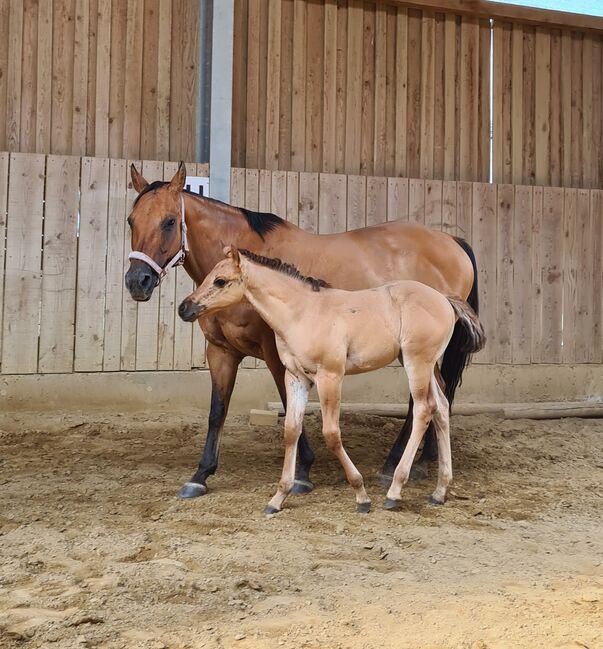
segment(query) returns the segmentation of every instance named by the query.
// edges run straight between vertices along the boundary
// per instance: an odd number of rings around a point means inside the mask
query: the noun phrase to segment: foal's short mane
[[[242,208],[238,208],[242,213],[246,219],[250,229],[260,236],[263,241],[265,235],[271,232],[276,228],[284,224],[284,220],[276,215],[269,213],[262,213],[256,212]],[[167,181],[154,181],[143,188],[134,201],[134,207],[143,195],[169,184]],[[219,205],[228,205],[221,201],[207,197],[202,197],[203,199]],[[185,193],[192,196],[199,197],[197,193],[184,189]]]
[[[302,275],[296,267],[277,258],[270,258],[258,255],[246,249],[239,249],[239,253],[254,262],[262,266],[278,271],[302,282],[310,285],[313,291],[318,291],[322,288],[328,288],[331,286],[324,280]]]

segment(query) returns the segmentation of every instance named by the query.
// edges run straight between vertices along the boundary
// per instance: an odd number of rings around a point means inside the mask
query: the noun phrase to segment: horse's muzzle
[[[145,264],[132,264],[125,275],[125,285],[133,299],[137,301],[148,301],[151,297],[154,289],[157,284],[158,277],[156,272],[151,268]]]
[[[201,312],[205,310],[207,306],[193,303],[190,299],[185,299],[180,305],[178,309],[178,313],[181,319],[188,322],[193,322],[197,319]]]

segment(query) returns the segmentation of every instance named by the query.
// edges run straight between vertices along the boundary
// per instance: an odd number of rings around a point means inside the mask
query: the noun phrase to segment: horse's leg
[[[317,377],[316,383],[319,397],[323,421],[323,434],[327,446],[339,460],[343,468],[349,483],[355,491],[357,511],[361,513],[366,513],[370,511],[371,502],[365,489],[362,476],[346,452],[342,444],[339,420],[340,415],[341,387],[343,376],[330,374]]]
[[[439,458],[438,471],[438,481],[436,489],[431,497],[432,504],[443,504],[445,501],[447,489],[452,479],[452,468],[450,438],[449,423],[449,404],[441,388],[435,379],[432,379],[432,389],[435,395],[437,407],[433,417],[433,421],[438,443],[438,454]]]
[[[208,421],[208,429],[203,453],[196,471],[190,481],[184,484],[178,495],[181,498],[192,498],[204,495],[207,491],[206,483],[207,477],[217,471],[220,439],[224,424],[239,365],[243,357],[236,352],[229,352],[218,346],[208,343],[207,350],[207,359],[211,375],[212,387],[210,411]]]
[[[395,509],[401,504],[401,489],[408,480],[413,460],[430,421],[436,406],[434,396],[430,394],[430,381],[434,369],[422,361],[411,365],[406,366],[412,396],[414,401],[413,408],[412,431],[407,445],[400,461],[394,472],[393,478],[384,505],[386,509]]]
[[[382,482],[387,486],[391,483],[394,471],[398,465],[409,440],[413,426],[413,409],[414,403],[412,395],[409,396],[408,413],[404,423],[394,443],[382,468],[378,475]],[[428,473],[428,465],[431,460],[437,458],[437,451],[435,433],[431,421],[425,434],[424,449],[419,459],[411,468],[410,478],[414,480],[423,479],[427,477]],[[425,449],[429,449],[427,453]]]
[[[287,496],[291,492],[294,482],[297,447],[298,441],[302,433],[302,425],[310,387],[310,382],[305,379],[295,376],[286,370],[285,379],[285,384],[287,401],[284,431],[285,452],[281,477],[277,491],[264,510],[265,514],[273,514],[280,511]]]
[[[298,441],[299,463],[296,472],[295,480],[292,492],[296,494],[304,494],[309,493],[314,489],[314,485],[310,479],[310,470],[315,458],[314,454],[302,426],[302,431]],[[285,385],[285,369],[279,357],[273,339],[272,344],[266,349],[263,348],[264,359],[273,377],[285,410],[287,407],[287,401]]]

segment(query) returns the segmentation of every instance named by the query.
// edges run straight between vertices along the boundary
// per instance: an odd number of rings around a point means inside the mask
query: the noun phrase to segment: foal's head
[[[186,177],[185,165],[181,162],[176,173],[169,183],[157,181],[150,184],[137,170],[135,166],[131,165],[131,176],[134,189],[139,192],[128,220],[131,230],[131,249],[145,254],[162,268],[177,254],[182,244],[181,215],[181,194],[184,188]],[[125,278],[126,287],[134,300],[141,301],[149,300],[159,280],[159,273],[144,261],[139,259],[131,259]]]
[[[178,311],[181,318],[186,321],[193,321],[200,315],[209,313],[242,301],[244,297],[244,286],[240,262],[239,252],[236,248],[226,247],[224,251],[226,258],[218,263],[210,272],[200,286],[180,304]]]

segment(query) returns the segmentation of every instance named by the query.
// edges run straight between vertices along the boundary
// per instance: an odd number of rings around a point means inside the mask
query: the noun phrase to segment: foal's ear
[[[186,168],[184,162],[180,161],[177,172],[171,180],[169,184],[169,189],[174,192],[179,193],[184,189],[186,178]]]
[[[131,164],[131,177],[134,189],[139,193],[146,187],[148,186],[147,180],[139,173],[134,164]]]
[[[233,246],[227,246],[223,248],[223,252],[226,258],[231,259],[238,265],[240,261],[240,257],[238,249]]]

